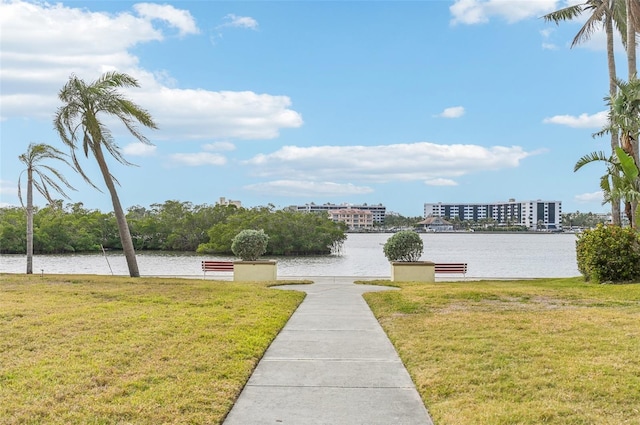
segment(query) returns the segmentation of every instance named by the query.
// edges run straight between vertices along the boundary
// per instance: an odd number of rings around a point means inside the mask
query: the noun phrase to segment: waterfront
[[[523,233],[427,233],[422,235],[425,248],[422,259],[437,262],[468,262],[468,278],[520,278],[571,277],[579,275],[576,262],[575,246],[576,234]],[[278,262],[278,277],[332,276],[377,277],[386,278],[390,277],[390,267],[381,248],[391,234],[375,233],[371,234],[349,234],[339,255],[300,257],[274,257]],[[106,257],[102,254],[34,255],[33,273],[62,274],[73,274],[128,275],[126,263],[120,252],[108,252]],[[200,261],[204,259],[234,260],[234,257],[224,256],[201,255],[193,253],[155,252],[139,252],[137,256],[141,276],[182,276],[189,277],[202,276]],[[0,260],[0,273],[24,273],[26,262],[25,255],[1,255]]]

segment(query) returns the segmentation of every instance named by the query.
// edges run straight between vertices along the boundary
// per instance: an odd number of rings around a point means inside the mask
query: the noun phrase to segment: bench
[[[232,261],[223,261],[203,260],[202,262],[203,278],[206,278],[206,272],[233,272],[234,268],[234,265]]]
[[[467,267],[467,263],[435,263],[435,274],[462,274],[466,280]]]

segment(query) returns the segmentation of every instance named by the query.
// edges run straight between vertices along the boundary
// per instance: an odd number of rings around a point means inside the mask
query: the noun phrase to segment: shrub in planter
[[[232,241],[231,249],[233,253],[244,261],[255,261],[266,252],[266,250],[269,238],[267,234],[265,234],[263,230],[256,230],[246,229],[237,234]]]
[[[423,252],[423,242],[419,234],[413,231],[407,230],[400,231],[391,236],[384,245],[383,250],[386,257],[390,262],[396,261],[407,262],[415,262],[419,260]]]
[[[593,281],[597,283],[612,282],[611,283],[640,281],[640,234],[633,229],[614,226],[607,226],[600,224],[595,229],[585,230],[576,242],[576,252],[578,269],[587,281]]]

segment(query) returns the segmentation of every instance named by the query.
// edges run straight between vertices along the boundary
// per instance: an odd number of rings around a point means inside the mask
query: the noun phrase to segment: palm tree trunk
[[[633,11],[636,9],[632,6],[632,2],[637,0],[626,0],[627,22],[627,49],[628,71],[628,81],[637,78],[636,49],[636,32],[635,21],[633,18]],[[633,136],[631,148],[633,157],[637,166],[639,166],[640,151],[638,141],[638,134],[634,134]],[[637,219],[636,214],[638,202],[634,201],[631,207],[631,213],[630,224],[632,228],[636,228],[636,221]],[[637,183],[640,183],[640,176],[639,178]]]
[[[636,32],[635,21],[632,15],[634,8],[632,8],[632,2],[638,0],[626,0],[627,20],[627,55],[629,75],[629,80],[636,77],[637,72],[636,55]]]
[[[617,89],[616,79],[617,77],[614,52],[614,39],[613,18],[610,11],[606,16],[605,22],[605,26],[607,45],[608,71],[609,73],[609,91],[611,97],[615,96]],[[619,198],[612,198],[611,203],[612,223],[617,226],[621,226],[621,202]],[[618,132],[611,131],[611,143],[612,154],[614,154],[616,149],[619,145]]]
[[[33,274],[33,171],[30,166],[27,170],[27,201],[26,212],[27,218],[26,239],[26,254],[27,258],[26,269],[26,274]]]
[[[131,277],[140,277],[134,247],[126,218],[119,200],[115,185],[108,168],[100,144],[93,143],[94,155],[98,163],[106,185],[111,196],[114,213],[118,227],[119,233],[124,255],[128,266],[129,272]]]

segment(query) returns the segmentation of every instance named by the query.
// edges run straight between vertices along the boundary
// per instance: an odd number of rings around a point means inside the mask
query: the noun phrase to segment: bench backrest
[[[467,270],[467,263],[435,263],[435,273],[457,273],[466,274]]]
[[[217,261],[204,260],[202,263],[202,271],[233,271],[233,262],[227,261]]]

